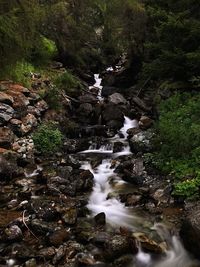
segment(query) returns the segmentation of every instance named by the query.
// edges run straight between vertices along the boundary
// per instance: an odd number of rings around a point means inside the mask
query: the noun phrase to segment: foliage
[[[145,59],[143,72],[144,76],[150,76],[157,80],[165,80],[190,82],[191,79],[198,76],[200,71],[200,52],[199,48],[200,34],[200,22],[199,18],[200,10],[196,1],[192,0],[185,1],[181,0],[175,1],[169,1],[161,0],[159,1],[155,0],[147,1],[146,2],[146,9],[149,16],[149,34],[145,41]]]
[[[25,61],[21,61],[17,62],[15,63],[17,64],[5,66],[4,70],[0,73],[0,79],[10,79],[16,82],[22,83],[24,86],[29,87],[30,87],[30,73],[35,71],[35,67],[31,64]]]
[[[199,193],[200,187],[200,178],[199,177],[192,179],[188,179],[182,182],[175,183],[174,188],[173,194],[176,196],[180,196],[188,198],[193,199],[197,198]]]
[[[79,80],[68,70],[66,70],[66,71],[58,76],[54,81],[55,86],[57,87],[59,91],[63,90],[68,94],[72,96],[76,95],[79,91],[81,88],[81,84]]]
[[[153,157],[154,164],[165,173],[169,173],[175,177],[175,192],[179,195],[184,195],[184,191],[186,197],[193,195],[196,192],[199,185],[199,178],[198,178],[200,169],[199,165],[200,155],[200,138],[199,134],[200,130],[200,107],[199,105],[200,97],[197,93],[192,94],[186,93],[179,93],[164,101],[160,106],[160,117],[157,126],[158,135],[155,141],[157,149],[156,153]],[[186,193],[186,187],[190,191]]]
[[[62,135],[59,129],[57,128],[55,123],[54,122],[50,122],[48,123],[44,123],[40,125],[33,135],[33,139],[36,149],[42,153],[43,154],[50,154],[54,153],[60,149],[62,144]]]

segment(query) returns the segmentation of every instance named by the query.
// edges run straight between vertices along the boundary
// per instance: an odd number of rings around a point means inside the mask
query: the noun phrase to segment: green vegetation
[[[158,134],[156,140],[157,153],[154,158],[155,164],[165,173],[171,173],[175,178],[175,183],[174,194],[180,195],[191,196],[198,192],[198,188],[200,184],[199,176],[200,170],[199,164],[200,156],[200,108],[199,104],[200,100],[200,95],[187,93],[179,93],[164,101],[160,106],[160,117],[157,126]]]
[[[54,122],[50,122],[48,123],[44,123],[40,125],[33,135],[33,139],[36,149],[40,152],[45,155],[52,154],[60,150],[61,149],[62,141],[62,135],[59,129],[57,128],[55,123]]]

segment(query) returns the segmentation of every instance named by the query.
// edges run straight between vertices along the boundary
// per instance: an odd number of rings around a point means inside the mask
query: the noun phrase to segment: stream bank
[[[81,94],[78,99],[79,103],[73,106],[73,117],[78,126],[75,132],[65,138],[62,152],[44,160],[41,156],[35,152],[32,140],[29,135],[40,119],[40,114],[47,116],[48,108],[47,104],[25,88],[20,87],[18,95],[12,100],[8,89],[2,103],[7,112],[2,125],[6,124],[2,131],[1,180],[2,195],[1,208],[1,264],[12,266],[126,266],[199,266],[198,262],[192,261],[178,239],[165,228],[162,223],[168,221],[168,229],[179,229],[181,225],[181,217],[184,216],[183,207],[175,204],[171,194],[171,180],[166,180],[145,164],[142,153],[152,151],[150,139],[154,133],[151,128],[154,119],[151,108],[139,97],[123,95],[115,88],[101,87],[99,76],[95,75],[96,81],[94,86],[90,87],[88,93]],[[15,138],[11,132],[18,133],[10,125],[11,119],[19,119],[20,131],[27,127],[29,130],[22,141]],[[8,117],[8,114],[15,114],[17,101],[23,99],[23,105],[19,107],[20,114],[16,118]],[[12,92],[17,88],[11,83],[10,87]],[[30,116],[30,110],[39,115]],[[103,102],[102,97],[110,90]],[[23,106],[25,115],[21,112]],[[15,152],[10,152],[11,147]]]

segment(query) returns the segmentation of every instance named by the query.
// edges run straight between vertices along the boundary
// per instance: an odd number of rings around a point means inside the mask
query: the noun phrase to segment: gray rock
[[[127,103],[127,101],[124,97],[124,96],[119,93],[115,93],[113,94],[108,97],[108,101],[112,104],[118,105],[122,104],[126,105]]]
[[[13,108],[6,104],[0,103],[0,126],[5,125],[3,124],[7,122],[11,119],[12,119],[13,116],[15,112]]]
[[[11,226],[5,229],[5,233],[7,238],[7,240],[15,242],[13,241],[17,241],[22,240],[23,236],[22,231],[19,227],[20,226],[14,225]]]

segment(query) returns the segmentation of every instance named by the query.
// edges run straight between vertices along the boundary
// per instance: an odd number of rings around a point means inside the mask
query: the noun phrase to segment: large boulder
[[[113,94],[108,97],[108,101],[112,104],[113,104],[117,105],[122,104],[126,105],[127,103],[127,101],[122,94],[119,93],[115,93]]]
[[[14,135],[13,133],[9,128],[5,127],[1,127],[0,130],[0,147],[8,149],[11,148],[12,144],[14,140]]]
[[[114,124],[110,122],[115,121],[119,122],[118,123],[118,125],[116,125],[118,129],[122,127],[123,125],[124,120],[124,116],[122,110],[118,107],[115,105],[105,105],[103,110],[102,113],[102,122],[109,126],[111,127],[109,128],[113,128],[112,124]]]
[[[102,92],[101,93],[103,97],[107,97],[115,93],[120,91],[120,89],[115,87],[104,86],[102,89]]]
[[[200,259],[200,253],[199,255],[200,247],[200,203],[198,203],[198,204],[195,208],[191,207],[188,209],[190,210],[187,215],[185,219],[183,221],[180,232],[180,235],[183,241],[185,247],[194,255],[198,258]]]
[[[136,134],[132,137],[129,139],[129,143],[130,147],[132,153],[145,152],[151,152],[153,149],[153,144],[152,140],[154,136],[154,133],[150,130],[146,130],[148,131],[143,131]]]
[[[87,103],[94,104],[98,102],[98,99],[96,98],[97,97],[91,94],[86,94],[84,95],[83,95],[79,97],[79,101],[82,103]]]

